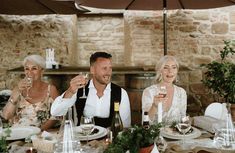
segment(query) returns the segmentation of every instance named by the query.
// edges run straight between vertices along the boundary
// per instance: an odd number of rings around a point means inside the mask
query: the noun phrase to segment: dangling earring
[[[175,83],[178,83],[179,81],[179,76],[178,73],[175,79]]]

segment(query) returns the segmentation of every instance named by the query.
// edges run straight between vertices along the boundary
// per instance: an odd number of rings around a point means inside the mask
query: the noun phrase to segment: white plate
[[[7,137],[7,140],[17,140],[26,138],[32,135],[33,135],[37,134],[41,132],[40,128],[31,126],[25,126],[23,127],[11,127],[10,130],[11,130],[10,137]]]
[[[183,134],[178,133],[180,132],[174,131],[173,132],[172,128],[166,127],[161,130],[161,135],[164,137],[172,139],[182,139],[184,138]],[[191,128],[193,128],[193,132],[190,133],[185,135],[185,139],[193,139],[199,137],[201,135],[201,131],[194,127]]]
[[[99,130],[98,133],[92,134],[93,135],[88,135],[88,141],[89,140],[92,140],[104,137],[106,134],[107,136],[107,129],[104,128],[99,126],[95,126],[93,127]],[[78,136],[79,140],[84,141],[86,141],[87,139],[87,137],[81,134],[82,132],[82,130],[80,126],[76,126],[78,127],[74,127],[74,132],[75,136]]]

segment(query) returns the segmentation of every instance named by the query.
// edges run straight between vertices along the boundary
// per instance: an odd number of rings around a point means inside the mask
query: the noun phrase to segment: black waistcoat
[[[108,127],[112,125],[111,124],[114,112],[114,102],[116,101],[121,102],[121,89],[118,85],[111,83],[111,91],[110,108],[110,114],[108,118],[104,118],[94,117],[95,122],[95,126],[96,125],[104,127]],[[77,99],[75,103],[77,114],[78,124],[76,125],[80,125],[80,121],[81,117],[83,114],[84,109],[86,101],[86,99],[84,98],[78,98],[81,97],[83,93],[83,89],[82,88],[78,90],[77,95]],[[87,97],[89,90],[89,88],[88,87],[90,82],[89,81],[85,88],[85,93]]]

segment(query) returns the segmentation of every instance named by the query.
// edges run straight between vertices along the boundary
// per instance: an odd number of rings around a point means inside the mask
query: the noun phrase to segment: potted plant
[[[201,65],[207,69],[207,71],[203,74],[205,74],[204,79],[201,81],[210,89],[212,89],[212,92],[216,93],[226,101],[223,101],[235,105],[235,63],[233,63],[231,59],[229,61],[229,56],[234,54],[235,52],[234,48],[235,46],[235,40],[230,40],[232,41],[224,41],[224,46],[222,51],[220,51],[220,57],[219,61],[212,61],[211,63],[207,64],[205,64]],[[233,112],[235,113],[235,109]]]
[[[104,152],[105,153],[125,153],[129,150],[130,153],[136,153],[140,152],[141,148],[149,147],[150,145],[153,149],[153,146],[155,138],[159,136],[161,124],[155,124],[153,125],[152,125],[147,129],[141,126],[138,126],[136,125],[131,128],[128,129],[119,134],[107,148]],[[151,148],[150,151],[152,150]]]

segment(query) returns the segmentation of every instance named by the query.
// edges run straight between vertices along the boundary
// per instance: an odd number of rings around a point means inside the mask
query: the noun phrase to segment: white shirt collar
[[[93,79],[90,80],[89,89],[91,88],[95,88],[93,81]],[[111,83],[112,82],[108,83],[105,89],[106,90],[111,90]]]

